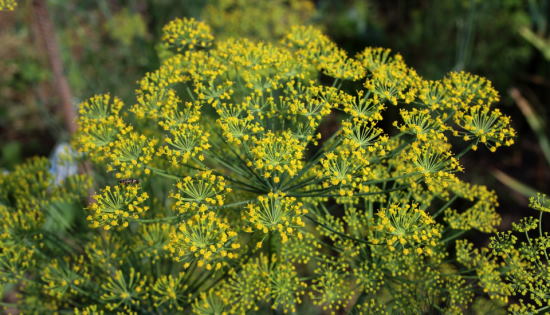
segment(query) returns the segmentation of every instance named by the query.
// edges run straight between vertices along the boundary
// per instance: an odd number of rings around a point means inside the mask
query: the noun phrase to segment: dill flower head
[[[316,177],[322,181],[322,187],[332,190],[336,194],[343,197],[346,196],[352,197],[357,191],[363,192],[365,188],[361,183],[367,180],[371,172],[370,163],[366,158],[364,150],[359,150],[355,147],[339,146],[336,150],[326,153],[320,162],[319,168],[315,170]]]
[[[314,272],[318,275],[313,281],[311,286],[310,297],[315,305],[321,306],[323,310],[335,313],[335,310],[342,309],[352,298],[354,294],[354,290],[350,290],[350,283],[348,283],[347,278],[349,274],[349,266],[345,264],[339,264],[329,259],[325,259]]]
[[[119,135],[123,135],[129,132],[132,128],[125,123],[119,115],[124,105],[119,98],[110,96],[109,94],[104,94],[100,95],[96,95],[85,101],[79,104],[79,123],[77,132],[73,142],[76,148],[85,153],[94,161],[100,163],[108,159],[110,155],[113,145]]]
[[[147,298],[149,294],[146,289],[148,279],[133,268],[129,268],[129,270],[117,270],[112,276],[107,278],[105,283],[101,287],[103,293],[101,296],[102,301],[106,302],[106,308],[112,311],[117,309],[121,309],[127,312],[141,305]]]
[[[150,224],[140,225],[138,232],[139,238],[134,246],[138,252],[140,257],[150,259],[154,263],[166,258],[169,258],[169,254],[165,249],[170,240],[170,234],[175,230],[174,226],[168,223],[162,223],[156,222]]]
[[[541,193],[537,193],[536,196],[534,196],[530,197],[529,202],[529,206],[534,209],[543,212],[550,212],[550,200],[548,200],[546,195]]]
[[[291,235],[296,235],[301,239],[302,233],[298,230],[305,225],[301,217],[309,212],[302,203],[297,201],[295,197],[290,197],[281,192],[275,193],[271,192],[265,195],[258,196],[257,203],[251,203],[247,205],[247,210],[243,219],[249,222],[255,229],[264,233],[277,232],[280,236],[283,243],[286,243]]]
[[[260,132],[264,129],[258,122],[254,122],[254,117],[249,115],[245,117],[233,116],[226,116],[221,118],[217,121],[221,128],[223,133],[224,138],[230,143],[238,145],[252,138],[250,137]]]
[[[464,131],[454,133],[457,135],[462,135],[464,140],[468,141],[473,140],[474,149],[477,148],[478,143],[484,144],[493,152],[501,146],[509,146],[514,143],[515,131],[510,126],[510,118],[501,114],[500,109],[491,109],[487,106],[478,105],[474,105],[461,112],[458,112],[455,121]]]
[[[96,194],[92,197],[95,201],[89,205],[88,210],[90,213],[87,218],[93,228],[97,228],[101,227],[105,230],[109,230],[112,228],[122,229],[128,227],[130,221],[141,219],[149,209],[149,206],[142,205],[149,197],[146,191],[141,193],[139,185],[118,185],[116,186],[106,186],[101,193]]]
[[[228,306],[220,296],[222,294],[219,292],[215,292],[213,289],[208,292],[201,292],[198,299],[193,303],[193,314],[215,315],[227,313]]]
[[[260,255],[252,259],[243,265],[241,269],[231,269],[229,272],[229,277],[218,291],[218,295],[226,307],[227,313],[236,314],[259,310],[258,302],[263,301],[268,297],[270,283],[266,280],[269,275],[269,264],[267,255]]]
[[[435,174],[443,172],[453,172],[462,170],[457,159],[450,152],[445,150],[446,146],[444,145],[439,146],[433,145],[425,146],[421,148],[412,147],[411,158],[418,171],[424,175]]]
[[[441,228],[429,214],[418,208],[418,204],[407,204],[403,205],[397,204],[392,204],[387,208],[383,209],[377,213],[377,224],[374,229],[379,232],[377,239],[377,243],[385,243],[390,251],[400,250],[403,255],[432,255],[441,235]]]
[[[74,139],[73,140],[73,145],[82,152],[87,154],[91,160],[97,163],[102,163],[106,161],[110,158],[111,151],[115,141],[120,135],[124,135],[131,131],[131,127],[127,126],[119,116],[110,116],[105,119],[99,120],[100,121],[91,120],[87,123],[80,124]]]
[[[363,66],[370,72],[374,72],[381,66],[392,62],[394,59],[392,55],[391,49],[379,47],[367,47],[361,52],[356,55],[356,59],[360,61]],[[401,58],[398,54],[397,58]]]
[[[396,55],[394,58],[390,59],[387,63],[379,64],[367,77],[363,85],[367,89],[381,100],[396,105],[401,101],[407,104],[412,102],[416,96],[418,82],[421,80],[414,70],[407,66],[400,55]]]
[[[458,261],[476,272],[484,292],[492,299],[507,303],[513,300],[508,306],[508,311],[513,313],[536,312],[549,304],[550,300],[548,293],[550,286],[550,278],[548,278],[548,250],[550,246],[550,238],[547,232],[543,234],[539,231],[538,236],[534,237],[528,233],[538,223],[536,219],[524,219],[513,228],[523,233],[527,240],[522,242],[512,231],[500,232],[490,238],[488,247],[479,249],[472,244],[465,240],[456,241]]]
[[[521,233],[525,233],[536,229],[538,225],[539,220],[533,217],[525,217],[521,219],[519,220],[521,221],[512,223],[512,226],[513,230]],[[531,207],[533,207],[534,208],[532,204]]]
[[[178,127],[170,130],[170,137],[166,137],[165,140],[166,145],[160,150],[160,153],[165,155],[170,159],[173,166],[177,166],[183,163],[187,163],[191,159],[196,157],[200,160],[204,160],[204,156],[202,153],[210,148],[209,140],[209,133],[204,131],[199,125],[193,124],[183,124]]]
[[[211,211],[196,214],[181,224],[170,234],[170,242],[166,245],[166,249],[171,253],[173,259],[184,263],[184,266],[188,266],[193,263],[208,270],[218,270],[227,264],[228,260],[231,260],[237,257],[236,250],[241,246],[236,241],[236,232],[234,232],[223,218],[221,218]]]
[[[177,129],[188,124],[194,124],[199,122],[201,117],[201,106],[199,102],[188,102],[182,103],[178,102],[172,106],[165,106],[162,111],[162,117],[158,123],[164,130],[168,130]]]
[[[481,105],[485,104],[489,106],[494,103],[499,101],[500,98],[498,92],[493,87],[491,81],[485,78],[476,75],[461,71],[462,72],[451,72],[441,81],[447,92],[454,102],[454,108],[459,110],[467,108],[473,105]]]
[[[284,175],[292,177],[303,167],[303,152],[305,148],[304,144],[297,139],[289,132],[284,132],[278,135],[268,131],[263,138],[254,139],[254,146],[250,149],[253,159],[249,164],[256,169],[266,178],[272,179],[275,184],[279,183]]]
[[[78,290],[85,284],[90,275],[84,256],[77,256],[74,261],[66,261],[69,259],[58,260],[54,260],[47,268],[43,270],[41,279],[45,284],[43,287],[45,292],[52,297],[60,300],[69,298],[78,294]]]
[[[473,202],[471,206],[464,211],[460,212],[455,209],[451,208],[446,209],[444,219],[451,228],[463,230],[475,229],[486,233],[495,232],[501,221],[501,216],[495,211],[498,204],[496,193],[488,189],[484,186],[478,185],[472,185],[458,182],[459,184],[452,188],[454,192]]]
[[[130,110],[135,114],[137,118],[142,119],[149,118],[158,119],[162,117],[165,117],[172,111],[182,102],[173,89],[169,89],[146,86],[145,90],[137,90],[140,92],[137,96],[137,103]],[[166,74],[168,78],[161,78],[165,80],[175,80],[171,78],[174,74]]]
[[[280,309],[285,313],[293,313],[297,310],[296,306],[301,304],[304,293],[307,286],[306,283],[301,281],[294,265],[283,262],[277,262],[272,259],[273,261],[269,271],[269,278],[271,286],[270,291],[270,296],[272,300],[272,309]]]
[[[183,311],[187,300],[186,294],[188,287],[184,280],[185,273],[180,273],[174,276],[172,275],[164,275],[158,278],[152,286],[152,298],[154,302],[153,306],[157,308],[166,307],[170,310],[179,311]]]
[[[358,268],[353,269],[354,274],[356,278],[356,283],[360,285],[365,292],[371,294],[376,294],[384,284],[384,273],[380,269],[375,263],[371,263],[365,260]]]
[[[423,106],[433,111],[438,110],[456,109],[456,105],[452,97],[448,92],[444,84],[440,81],[424,80],[420,80],[416,86],[417,90],[417,97]],[[446,116],[446,113],[443,115]]]
[[[374,123],[359,121],[342,121],[342,132],[344,136],[343,144],[348,145],[362,152],[372,152],[377,149],[383,149],[383,144],[381,143],[383,139],[382,132],[383,132],[381,128],[377,128]]]
[[[385,108],[383,103],[376,97],[371,97],[370,93],[365,94],[364,90],[357,91],[357,96],[350,96],[350,99],[344,100],[341,103],[342,109],[353,118],[353,122],[370,121],[370,120],[377,121],[382,119],[381,111]]]
[[[175,48],[179,51],[189,49],[195,49],[195,47],[208,47],[213,39],[210,27],[205,23],[197,21],[192,18],[185,18],[181,19],[177,19],[173,20],[163,27],[163,33],[162,40],[169,45]]]
[[[223,37],[230,36],[234,37],[241,36],[261,39],[271,41],[279,38],[285,34],[289,26],[300,24],[310,19],[315,13],[315,4],[309,0],[215,0],[208,2],[203,9],[201,15],[203,19],[211,25],[218,35]],[[262,20],[262,24],[257,22]]]
[[[169,195],[176,200],[174,207],[179,213],[191,213],[195,211],[204,212],[210,207],[219,207],[224,205],[224,195],[232,191],[227,185],[225,179],[221,176],[214,175],[211,171],[203,171],[191,176],[187,176],[176,184],[176,190]]]
[[[312,64],[326,75],[339,79],[357,81],[365,76],[365,71],[361,64],[356,60],[348,57],[346,52],[338,47],[325,35],[316,28],[309,26],[293,26],[290,31],[283,39],[282,42],[296,53],[301,58],[305,61]]]
[[[0,11],[14,11],[17,6],[17,2],[14,0],[0,0]]]
[[[196,306],[204,310],[224,309],[229,313],[243,313],[258,310],[258,302],[269,300],[274,301],[271,305],[271,309],[281,311],[285,313],[296,312],[298,306],[301,302],[307,286],[305,282],[300,278],[294,266],[287,262],[279,260],[277,256],[269,257],[261,253],[258,257],[252,259],[242,266],[240,271],[230,270],[230,276],[217,292],[212,292],[207,295],[203,295]],[[220,301],[224,308],[219,305]]]
[[[2,249],[0,252],[0,281],[5,284],[12,283],[17,283],[25,279],[25,273],[36,265],[36,249],[32,247],[23,247],[11,242],[4,242],[3,239],[0,243]]]
[[[156,145],[158,141],[155,139],[149,139],[144,135],[134,132],[132,132],[127,134],[119,136],[117,140],[113,143],[112,150],[110,154],[111,163],[108,170],[116,170],[115,176],[118,178],[124,178],[137,177],[143,173],[147,174],[151,171],[145,166],[151,162],[156,151]]]
[[[401,110],[400,113],[404,123],[402,126],[399,126],[400,131],[415,135],[419,141],[427,141],[430,139],[437,139],[442,132],[446,130],[446,127],[441,118],[432,116],[432,112],[427,109],[420,110],[415,108],[411,110]]]
[[[92,266],[101,266],[102,270],[107,270],[113,272],[122,267],[131,252],[132,247],[124,241],[119,233],[106,233],[103,235],[94,235],[96,236],[85,245],[84,251]]]
[[[85,123],[84,124],[90,120],[105,120],[111,116],[115,116],[119,114],[121,110],[124,105],[122,101],[117,97],[113,97],[109,94],[102,94],[93,96],[80,104],[79,106],[80,124]]]

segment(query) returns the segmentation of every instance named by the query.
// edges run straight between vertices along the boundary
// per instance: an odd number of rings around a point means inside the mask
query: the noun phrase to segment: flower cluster
[[[16,9],[17,3],[15,0],[0,0],[0,11],[4,11],[2,10],[8,11],[12,11]]]
[[[79,136],[74,139],[74,146],[80,150],[89,154],[91,161],[100,162],[106,161],[115,141],[119,135],[124,135],[131,131],[131,127],[126,125],[119,115],[124,105],[120,99],[107,94],[94,96],[79,105],[79,116],[80,114],[78,133]]]
[[[537,195],[530,198],[530,206],[534,209],[543,212],[550,212],[550,200],[548,200],[546,195],[545,194],[537,193]]]
[[[387,314],[408,312],[460,314],[473,305],[483,305],[485,296],[508,304],[510,312],[533,313],[548,310],[548,234],[542,232],[541,219],[525,219],[513,226],[519,232],[541,231],[539,236],[523,242],[512,233],[494,234],[488,248],[479,249],[459,238],[470,230],[493,234],[500,223],[496,194],[485,186],[470,184],[460,179],[462,155],[484,143],[491,151],[512,144],[515,134],[508,119],[495,106],[499,96],[487,79],[462,72],[451,73],[440,80],[425,80],[407,65],[403,57],[383,48],[366,48],[353,58],[313,26],[294,26],[285,30],[279,41],[260,41],[245,37],[216,39],[207,24],[184,17],[166,25],[162,41],[174,51],[157,69],[147,74],[138,83],[135,102],[127,107],[116,97],[106,94],[94,96],[79,105],[79,128],[72,141],[94,176],[74,175],[58,183],[48,171],[47,159],[35,159],[0,177],[0,280],[20,284],[18,307],[24,313],[170,313],[225,314],[262,313],[270,309],[285,313],[325,312],[333,314],[347,312]],[[239,16],[237,9],[248,1],[219,1],[219,6]],[[541,195],[531,202],[542,213],[549,212],[547,203]],[[102,190],[87,200],[92,184]],[[283,1],[291,7],[308,1]]]
[[[257,230],[267,234],[271,232],[278,232],[283,243],[287,242],[290,235],[296,235],[300,238],[302,234],[298,229],[305,225],[302,218],[308,211],[304,207],[302,203],[297,201],[295,197],[291,197],[287,196],[283,193],[270,193],[266,196],[258,196],[257,203],[252,203],[248,204],[244,219],[246,220]]]
[[[212,174],[212,171],[204,171],[198,173],[192,177],[188,175],[176,184],[176,191],[170,194],[171,197],[177,200],[173,207],[179,212],[182,213],[205,212],[210,207],[220,207],[224,205],[224,195],[231,192],[231,188],[227,187],[227,183],[223,177]]]
[[[372,242],[384,244],[391,251],[399,250],[403,255],[416,254],[420,255],[422,254],[430,256],[434,253],[434,249],[441,235],[441,227],[438,227],[434,219],[426,212],[418,208],[417,204],[407,205],[392,204],[389,208],[380,210],[377,214],[377,223],[374,227],[377,236]]]
[[[197,47],[206,47],[210,45],[213,39],[210,27],[206,24],[187,18],[176,19],[168,23],[163,29],[163,35],[162,40],[174,46],[179,50],[190,49]]]
[[[209,1],[202,11],[201,17],[219,34],[234,36],[243,36],[262,39],[270,41],[279,38],[285,34],[289,25],[295,25],[303,23],[303,21],[311,19],[315,12],[315,6],[313,2],[309,0],[216,0]]]
[[[170,240],[165,248],[172,253],[174,259],[184,262],[184,265],[188,267],[192,262],[196,262],[197,266],[206,268],[208,270],[214,269],[219,270],[227,261],[227,259],[233,259],[237,256],[232,252],[240,247],[239,243],[235,242],[236,232],[232,231],[226,221],[218,217],[215,213],[210,211],[210,212],[196,214],[186,221],[180,224],[170,235]]]
[[[489,247],[477,249],[472,244],[465,240],[457,242],[457,260],[475,272],[484,291],[491,299],[498,300],[504,303],[509,303],[508,312],[516,314],[527,314],[540,312],[547,309],[550,304],[550,298],[548,294],[550,287],[548,251],[550,247],[550,236],[547,232],[543,233],[541,227],[541,221],[534,218],[526,218],[517,223],[513,223],[513,228],[516,232],[523,233],[528,240],[520,242],[518,238],[512,231],[500,232],[490,238]],[[538,237],[532,237],[531,231],[536,230],[538,225]]]
[[[111,311],[119,309],[130,311],[134,307],[139,306],[148,295],[149,294],[145,289],[147,278],[134,270],[133,268],[130,268],[128,273],[118,270],[114,273],[102,287],[103,295],[100,297],[106,302],[106,308]]]
[[[137,220],[143,217],[145,213],[149,210],[149,206],[142,205],[149,198],[146,192],[140,193],[138,185],[118,185],[113,187],[107,186],[103,189],[101,193],[93,196],[94,201],[87,210],[91,213],[87,216],[87,220],[91,223],[92,227],[97,228],[101,227],[105,230],[109,230],[112,228],[127,228],[131,220]]]
[[[287,131],[280,135],[276,135],[270,132],[266,133],[264,137],[260,139],[256,139],[253,144],[254,145],[250,150],[253,158],[249,165],[255,169],[261,176],[271,180],[276,184],[281,183],[281,178],[286,179],[295,176],[303,166],[302,161],[304,150],[303,144],[298,139],[294,138],[292,133]]]

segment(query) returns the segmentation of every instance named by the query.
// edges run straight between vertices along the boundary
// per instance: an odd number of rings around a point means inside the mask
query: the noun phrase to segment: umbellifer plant
[[[493,106],[499,99],[489,80],[467,73],[450,73],[440,81],[425,80],[388,49],[368,48],[352,59],[314,27],[293,27],[279,43],[256,42],[244,39],[215,40],[207,25],[191,19],[176,19],[164,28],[164,42],[176,51],[156,71],[146,74],[137,87],[135,104],[128,106],[110,94],[94,96],[80,105],[79,128],[72,145],[93,163],[93,173],[71,176],[55,185],[46,159],[34,159],[10,173],[2,175],[0,280],[15,284],[16,308],[25,313],[74,312],[78,314],[124,313],[149,314],[184,313],[217,314],[317,312],[374,314],[395,313],[461,313],[470,308],[502,307],[517,313],[537,313],[549,308],[548,233],[543,233],[538,219],[524,219],[514,229],[526,233],[538,227],[539,235],[523,243],[508,231],[492,237],[489,248],[477,249],[460,236],[472,230],[493,234],[500,223],[495,193],[483,186],[466,183],[459,178],[461,155],[483,146],[492,151],[512,144],[515,133],[508,118]],[[539,197],[536,208],[547,212],[545,201]],[[464,149],[456,155],[451,140]],[[96,191],[87,199],[89,188]]]

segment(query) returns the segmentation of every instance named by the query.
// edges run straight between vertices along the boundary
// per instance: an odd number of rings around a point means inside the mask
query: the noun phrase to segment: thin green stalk
[[[171,221],[176,219],[180,217],[178,216],[172,216],[168,217],[153,219],[130,219],[131,221],[143,223],[153,223],[158,222]]]
[[[216,209],[220,209],[234,207],[241,205],[250,203],[255,201],[255,199],[251,199],[247,200],[236,202],[230,204],[222,205],[224,206],[213,207]]]
[[[442,243],[446,243],[455,239],[459,237],[467,232],[466,230],[462,230],[446,238],[441,241]]]
[[[284,187],[283,189],[287,191],[292,189],[285,187],[287,185],[298,179],[310,169],[317,164],[322,157],[323,157],[323,153],[331,150],[340,143],[340,140],[332,144],[329,148],[325,148],[325,146],[322,146],[312,157],[306,164],[298,173],[296,176],[292,177],[290,183],[285,182],[282,186]],[[325,143],[328,142],[332,141],[335,137],[337,137],[339,133],[335,132],[330,138],[325,141]]]
[[[414,176],[420,174],[419,172],[415,172],[403,175],[402,175],[395,177],[384,179],[367,181],[363,183],[365,185],[369,185],[381,183],[385,183],[397,180]],[[321,192],[325,192],[342,188],[342,187],[334,186],[327,188],[310,190],[301,192],[299,193],[308,193]],[[369,193],[365,193],[366,196]],[[343,187],[348,187],[349,186],[345,186]]]
[[[433,214],[433,218],[437,218],[443,211],[449,207],[452,203],[458,199],[458,197],[459,196],[455,195],[446,203],[439,209]]]
[[[186,90],[188,93],[190,97],[193,101],[197,101],[196,100],[192,92],[189,87],[189,86],[186,85]]]
[[[539,234],[541,238],[543,237],[542,228],[542,221],[543,211],[540,211],[538,226]],[[548,255],[546,249],[547,248],[544,248],[544,252],[546,260],[549,261]]]
[[[381,191],[372,192],[360,193],[353,194],[354,197],[361,196],[367,196],[381,194],[389,193],[390,192],[402,190],[408,188],[404,186],[400,186],[398,187]],[[336,194],[291,194],[288,196],[297,197],[332,197],[336,198],[338,197],[342,197],[342,195]]]
[[[373,243],[372,243],[359,239],[352,237],[349,236],[343,233],[337,231],[322,223],[307,215],[305,215],[305,217],[316,224],[321,226],[326,229],[342,237],[361,243],[371,245],[378,245]]]
[[[226,145],[229,149],[240,161],[252,175],[258,179],[259,183],[262,183],[265,187],[266,183],[268,187],[272,190],[271,184],[263,178],[259,176],[256,172],[248,166],[246,162],[230,145]],[[218,136],[223,140],[222,136],[218,133]],[[226,141],[222,142],[225,143],[225,142]]]
[[[190,288],[195,288],[191,290],[193,291],[199,291],[199,288],[209,279],[213,276],[215,272],[206,272],[202,278],[201,280],[195,282],[194,284],[190,285]],[[198,277],[197,279],[199,279]]]
[[[149,169],[156,174],[161,176],[167,178],[175,180],[180,180],[181,178],[181,177],[167,173],[163,170],[154,167],[148,166],[145,167],[148,169]]]
[[[473,146],[478,144],[476,140],[475,144],[474,142],[470,143],[467,147],[456,156],[457,159],[459,159],[472,149]]]

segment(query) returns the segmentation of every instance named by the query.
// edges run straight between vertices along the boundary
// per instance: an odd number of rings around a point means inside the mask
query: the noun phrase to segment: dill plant
[[[459,178],[461,157],[469,151],[486,147],[491,151],[514,144],[515,131],[509,126],[510,120],[493,106],[500,98],[488,80],[465,72],[451,73],[437,82],[423,79],[397,54],[382,48],[368,48],[352,58],[314,27],[293,26],[278,44],[236,38],[216,40],[205,23],[190,19],[175,19],[164,28],[164,40],[175,52],[157,69],[138,82],[135,104],[128,106],[111,94],[97,95],[80,104],[79,128],[72,145],[93,165],[93,173],[71,176],[55,186],[46,159],[32,159],[11,173],[0,175],[0,210],[1,224],[0,280],[17,293],[16,308],[25,313],[73,312],[77,314],[127,313],[138,314],[188,313],[205,314],[236,314],[273,311],[289,313],[309,310],[366,314],[442,312],[456,314],[494,304],[516,314],[543,312],[549,305],[548,233],[541,230],[542,213],[549,209],[543,196],[533,199],[533,207],[542,212],[539,219],[527,218],[514,225],[515,232],[527,234],[524,242],[511,232],[500,232],[492,236],[489,247],[479,249],[460,237],[471,230],[495,234],[500,223],[495,193],[484,186],[467,183]],[[386,109],[398,106],[400,115],[391,128],[383,128]],[[321,127],[331,117],[341,117],[334,127]],[[457,154],[450,140],[465,148]],[[97,190],[88,201],[89,189]],[[70,221],[65,214],[76,214]]]

